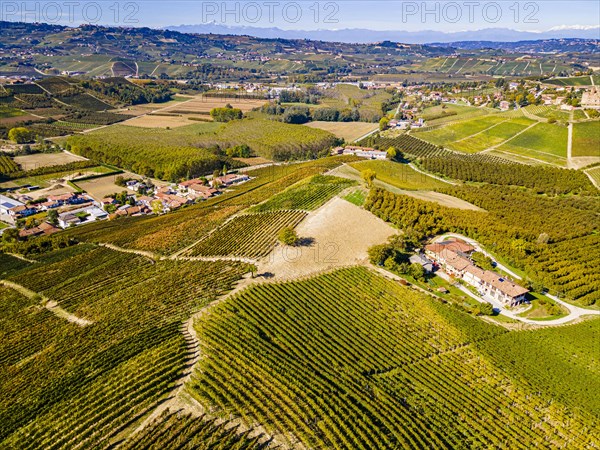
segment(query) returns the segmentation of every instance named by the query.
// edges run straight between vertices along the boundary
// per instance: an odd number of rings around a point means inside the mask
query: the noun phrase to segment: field
[[[586,172],[594,181],[596,186],[600,189],[600,167],[596,167],[591,169],[586,170]]]
[[[414,170],[408,165],[390,161],[364,161],[350,164],[351,166],[360,171],[368,169],[375,171],[377,175],[376,178],[379,180],[401,189],[416,190],[433,190],[437,188],[447,186],[447,184],[429,176],[418,172]]]
[[[467,153],[474,153],[485,150],[491,147],[497,146],[524,130],[529,126],[533,125],[535,121],[525,118],[519,118],[504,121],[473,136],[465,138],[457,142],[454,142],[448,145],[449,148]]]
[[[19,167],[15,161],[11,158],[7,156],[1,155],[0,156],[0,174],[3,175],[7,175],[15,172],[19,170]]]
[[[450,144],[468,138],[473,135],[484,132],[489,129],[501,123],[506,119],[499,115],[489,115],[489,116],[452,123],[430,131],[416,132],[415,135],[421,139],[436,145],[442,145],[450,148]]]
[[[61,152],[57,153],[43,153],[21,156],[16,156],[14,159],[16,163],[20,165],[23,170],[32,170],[37,168],[54,166],[85,160],[85,158],[65,152]]]
[[[234,108],[240,109],[245,112],[261,106],[267,102],[263,99],[224,97],[213,97],[201,95],[188,100],[171,105],[161,109],[162,112],[185,114],[208,115],[212,109],[222,107],[229,104]]]
[[[539,123],[532,128],[499,147],[497,150],[524,156],[562,166],[566,166],[567,146],[567,138],[568,132],[567,127],[554,124]]]
[[[566,444],[582,447],[596,440],[589,427],[595,427],[592,414],[555,403],[548,405],[549,392],[518,377],[510,378],[502,367],[474,345],[502,337],[508,332],[496,326],[488,325],[414,291],[386,280],[360,267],[341,270],[303,281],[252,286],[217,306],[196,323],[203,357],[191,388],[201,402],[219,410],[222,416],[239,416],[249,423],[260,423],[268,430],[282,434],[291,443],[313,448],[459,448],[467,442],[485,447],[501,441],[509,448],[555,447]],[[583,373],[597,380],[597,369],[583,369]],[[585,378],[576,381],[578,392],[585,392]],[[531,369],[541,376],[545,367],[537,369],[532,364]],[[546,431],[546,422],[552,422],[553,434]],[[564,424],[565,416],[571,416],[571,426]],[[591,348],[578,349],[578,355]]]
[[[109,195],[127,190],[126,188],[116,185],[115,182],[117,175],[110,175],[85,181],[80,181],[76,183],[77,187],[83,190],[92,196],[96,201],[100,201]]]
[[[378,124],[359,122],[335,122],[313,121],[305,125],[312,128],[316,128],[327,131],[340,138],[342,138],[347,142],[353,142],[364,136],[366,134],[374,130],[378,129]]]
[[[452,121],[461,120],[487,115],[492,110],[482,108],[452,104],[441,104],[443,105],[434,106],[426,108],[421,115],[428,125],[437,125]]]
[[[132,249],[155,252],[162,255],[178,252],[192,245],[206,236],[207,232],[221,224],[235,213],[260,203],[302,180],[330,169],[350,159],[343,158],[320,160],[286,166],[273,166],[256,169],[251,172],[252,180],[228,190],[224,193],[207,201],[160,216],[133,217],[110,221],[98,222],[85,227],[79,227],[68,231],[68,235],[83,241],[109,243]]]
[[[573,125],[572,157],[600,157],[600,122],[596,121],[589,122],[577,123]]]
[[[3,394],[0,407],[0,446],[5,447],[31,447],[68,446],[75,441],[85,447],[105,446],[122,431],[160,403],[183,375],[194,354],[191,338],[182,333],[182,321],[232,286],[244,271],[236,263],[163,261],[152,263],[146,258],[87,245],[79,245],[45,255],[40,261],[18,272],[11,269],[10,280],[43,295],[77,318],[85,318],[93,324],[80,326],[54,314],[52,310],[42,307],[38,296],[27,297],[4,286],[0,287],[3,310],[0,383]]]
[[[117,125],[90,132],[84,135],[72,136],[67,141],[74,153],[126,169],[139,174],[170,181],[211,174],[214,169],[221,169],[225,163],[230,167],[235,167],[236,163],[232,160],[215,153],[211,147],[217,146],[224,150],[229,147],[245,143],[258,155],[270,159],[284,160],[309,158],[328,150],[335,141],[335,137],[328,132],[278,122],[254,119],[245,119],[230,122],[226,124],[206,123],[198,123],[170,130],[137,128]]]
[[[305,217],[306,213],[301,211],[277,211],[252,214],[245,214],[237,216],[210,234],[184,253],[185,256],[228,256],[257,258],[266,256],[276,245],[279,233],[283,228],[296,226]]]
[[[346,188],[356,183],[346,179],[329,176],[318,175],[300,182],[281,193],[274,196],[265,202],[252,208],[251,211],[256,212],[263,212],[277,210],[303,210],[308,211],[316,209],[321,206],[332,197],[336,195]]]
[[[15,108],[9,108],[1,107],[0,110],[0,121],[7,119],[24,116],[25,114],[23,111]]]
[[[144,128],[173,128],[185,126],[194,123],[193,120],[198,116],[178,114],[169,115],[155,114],[147,114],[145,115],[130,119],[123,123],[123,125]],[[209,116],[202,118],[202,122],[212,122],[212,120]]]
[[[368,250],[371,246],[383,243],[389,238],[397,234],[398,230],[361,208],[339,197],[334,197],[322,207],[310,213],[296,228],[298,235],[308,243],[301,246],[293,247],[278,245],[268,257],[258,261],[258,272],[270,274],[272,280],[287,280],[300,278],[353,264],[363,265],[368,263]],[[343,231],[339,225],[343,223]]]

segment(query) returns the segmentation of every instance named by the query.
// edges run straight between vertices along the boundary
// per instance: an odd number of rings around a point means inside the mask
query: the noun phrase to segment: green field
[[[572,156],[576,157],[579,156],[591,156],[600,157],[600,121],[594,121],[590,122],[575,123],[573,126]]]
[[[425,108],[421,114],[421,117],[425,120],[427,125],[436,125],[458,120],[464,120],[489,114],[491,110],[483,108],[445,103],[444,104]]]
[[[139,174],[171,181],[211,174],[214,169],[221,169],[225,163],[230,167],[235,167],[236,162],[222,155],[226,148],[245,143],[257,154],[266,158],[279,160],[312,158],[321,152],[326,151],[335,143],[336,139],[333,135],[325,131],[259,119],[245,119],[231,122],[227,124],[207,123],[200,123],[169,129],[153,129],[132,127],[121,125],[108,127],[82,135],[71,136],[66,142],[75,153],[126,169]]]
[[[475,153],[500,144],[535,123],[535,121],[523,117],[523,118],[512,119],[501,122],[476,135],[451,143],[446,147],[467,153]]]
[[[534,127],[507,143],[499,147],[499,150],[548,162],[558,165],[566,166],[568,127],[553,124],[539,123]]]
[[[344,199],[354,204],[359,207],[363,205],[366,199],[367,194],[361,189],[357,189],[345,196]]]
[[[429,131],[416,132],[415,136],[428,142],[438,145],[448,146],[452,143],[469,137],[475,134],[483,132],[487,129],[506,120],[501,115],[490,115],[484,117],[472,119],[449,124],[440,128]]]
[[[242,214],[234,218],[215,230],[187,251],[184,255],[193,257],[200,256],[226,256],[260,258],[265,256],[277,245],[279,232],[285,228],[292,228],[299,224],[305,217],[307,213],[300,211],[289,211],[274,211],[252,214]]]
[[[4,448],[32,448],[67,447],[76,442],[85,448],[103,447],[122,430],[162,402],[185,370],[193,355],[193,347],[182,331],[182,321],[221,293],[227,291],[245,270],[233,262],[203,262],[161,261],[153,264],[147,258],[86,245],[79,245],[47,254],[36,263],[10,274],[10,279],[55,301],[69,313],[94,323],[86,326],[76,325],[42,307],[38,296],[26,297],[14,290],[0,285],[0,298],[2,306],[0,389],[3,393],[0,403],[0,446]]]
[[[447,184],[434,178],[418,172],[412,169],[408,164],[404,164],[390,161],[371,160],[373,161],[364,161],[352,163],[351,166],[360,171],[368,169],[375,171],[377,175],[377,179],[401,189],[416,190],[433,190],[437,188],[447,186]]]

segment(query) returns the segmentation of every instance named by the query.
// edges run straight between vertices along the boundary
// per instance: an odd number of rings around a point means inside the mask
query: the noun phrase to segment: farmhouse
[[[360,157],[371,159],[386,159],[388,154],[384,151],[377,150],[373,148],[353,146],[345,146],[343,153],[345,155],[354,155]]]
[[[585,91],[582,95],[582,99],[581,103],[582,107],[587,108],[591,108],[600,109],[600,93],[597,87],[593,87],[590,91]]]
[[[10,210],[16,207],[25,205],[22,202],[18,201],[6,196],[2,195],[0,195],[0,214],[3,215],[8,215]]]
[[[108,218],[108,214],[97,206],[90,206],[59,214],[58,221],[59,226],[64,229],[70,226],[79,225]]]
[[[244,182],[250,180],[250,176],[243,174],[228,174],[223,176],[216,178],[216,184],[215,180],[211,180],[211,185],[214,189],[214,187],[223,186],[227,186]]]
[[[470,245],[458,239],[453,239],[425,246],[425,254],[438,264],[445,272],[454,277],[462,279],[471,286],[475,287],[482,296],[486,296],[499,301],[508,306],[515,306],[524,301],[528,290],[506,278],[492,271],[484,270],[474,265],[469,258],[475,249]]]

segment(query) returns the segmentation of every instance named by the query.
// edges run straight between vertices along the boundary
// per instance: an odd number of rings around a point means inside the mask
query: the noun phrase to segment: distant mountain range
[[[439,43],[448,43],[474,41],[492,43],[572,38],[579,39],[595,39],[600,40],[600,27],[560,27],[542,32],[519,31],[505,28],[490,28],[471,31],[445,32],[429,30],[419,31],[380,31],[365,29],[311,30],[285,30],[273,27],[267,28],[244,26],[230,26],[212,22],[204,24],[169,26],[165,29],[187,33],[202,33],[246,35],[263,38],[305,39],[335,42],[356,43],[368,43],[386,41],[402,42],[414,44]]]

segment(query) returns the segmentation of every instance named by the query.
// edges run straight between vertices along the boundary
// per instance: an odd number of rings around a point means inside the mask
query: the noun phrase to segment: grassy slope
[[[352,163],[351,166],[360,171],[367,169],[375,170],[378,179],[401,189],[418,190],[432,190],[439,187],[447,187],[447,184],[428,176],[415,171],[408,165],[389,161],[371,160]]]
[[[577,123],[573,125],[572,156],[576,157],[579,156],[591,156],[600,157],[600,121],[593,121],[591,122]]]

